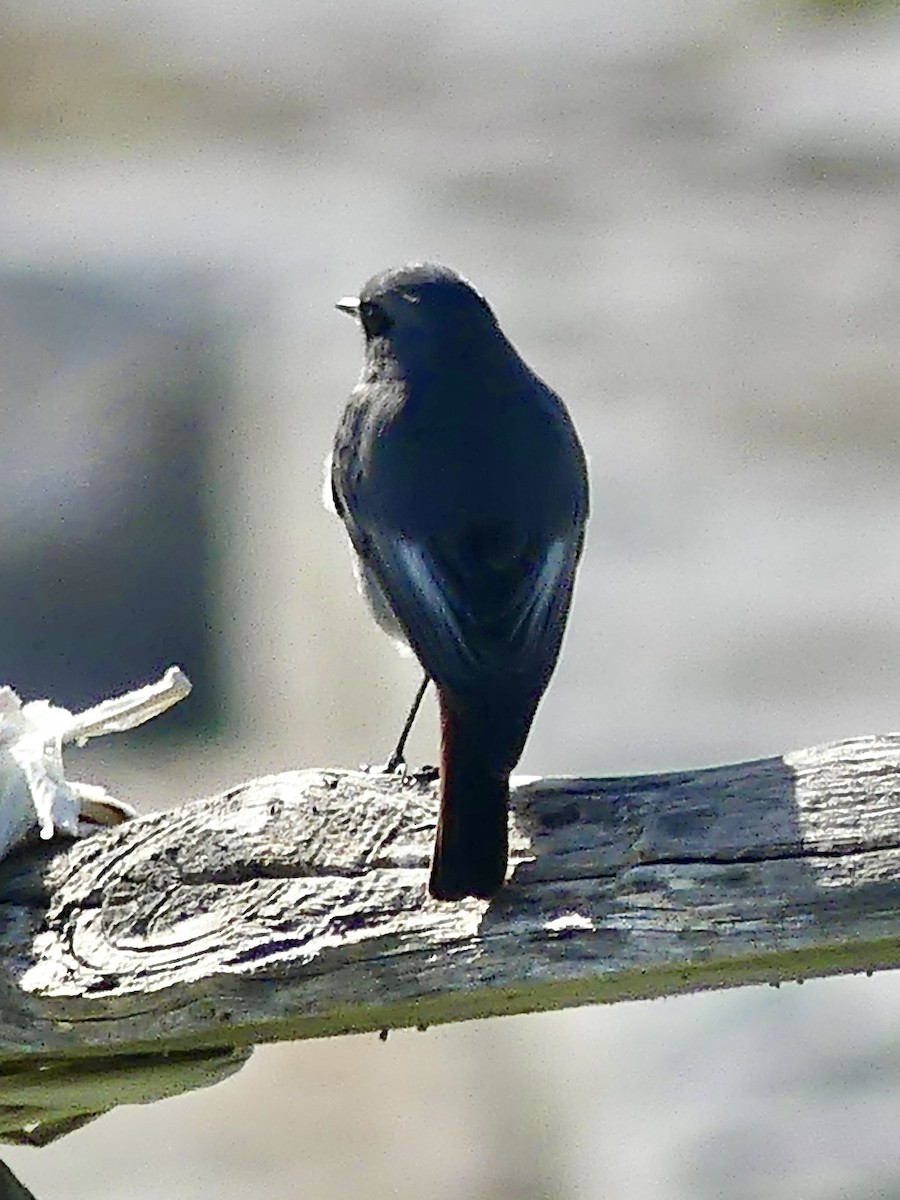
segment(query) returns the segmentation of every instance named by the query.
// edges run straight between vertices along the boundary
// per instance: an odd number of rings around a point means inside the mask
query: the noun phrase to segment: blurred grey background
[[[900,725],[900,403],[900,15],[895,4],[770,4],[762,0],[589,0],[474,3],[186,0],[3,0],[0,75],[0,676],[23,691],[81,705],[180,661],[196,684],[190,702],[122,746],[94,745],[70,766],[141,806],[169,805],[281,767],[377,762],[388,750],[417,679],[362,613],[340,527],[320,508],[321,462],[360,361],[359,334],[331,305],[379,268],[426,256],[454,265],[484,290],[522,354],[567,399],[591,458],[595,512],[565,653],[521,764],[525,772],[608,774],[696,766],[767,754]],[[48,1149],[3,1152],[40,1200],[235,1200],[239,1197],[714,1200],[896,1197],[900,1192],[900,981],[885,975],[477,1023],[441,1029],[262,1049],[244,1071],[220,1087],[146,1108],[122,1109]],[[434,760],[433,714],[417,729],[411,759]]]

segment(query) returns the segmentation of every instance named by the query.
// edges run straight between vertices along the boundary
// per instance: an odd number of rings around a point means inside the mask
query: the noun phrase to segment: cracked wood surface
[[[613,779],[542,779],[521,783],[512,797],[510,883],[492,902],[438,903],[426,896],[427,868],[436,817],[436,786],[426,776],[389,777],[334,770],[306,770],[254,780],[220,796],[145,817],[80,842],[26,847],[0,865],[0,1140],[38,1143],[51,1140],[120,1103],[143,1102],[211,1083],[240,1068],[254,1043],[388,1028],[900,966],[900,735],[863,738],[755,762],[671,774]]]

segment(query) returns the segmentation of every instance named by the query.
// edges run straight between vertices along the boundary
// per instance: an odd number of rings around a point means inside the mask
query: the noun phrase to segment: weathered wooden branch
[[[541,779],[518,786],[512,805],[512,879],[494,902],[435,903],[424,892],[436,810],[433,781],[316,769],[259,779],[217,797],[137,820],[80,842],[27,847],[0,865],[0,1140],[46,1142],[118,1104],[145,1101],[212,1082],[239,1068],[254,1043],[388,1028],[900,966],[900,735],[865,738],[746,764],[658,776],[601,780]]]

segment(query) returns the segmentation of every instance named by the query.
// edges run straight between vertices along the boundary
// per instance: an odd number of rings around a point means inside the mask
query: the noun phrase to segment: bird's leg
[[[395,749],[384,766],[384,772],[393,773],[405,765],[405,749],[407,740],[410,733],[430,679],[426,673],[418,689]]]

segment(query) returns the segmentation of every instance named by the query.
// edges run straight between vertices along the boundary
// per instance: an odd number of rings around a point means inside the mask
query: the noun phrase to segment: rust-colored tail
[[[440,695],[442,739],[441,777],[441,804],[431,869],[429,893],[439,900],[457,900],[468,896],[489,899],[502,887],[506,875],[508,852],[507,814],[509,791],[509,773],[498,772],[487,764],[472,737],[467,735],[465,719],[450,709]]]

